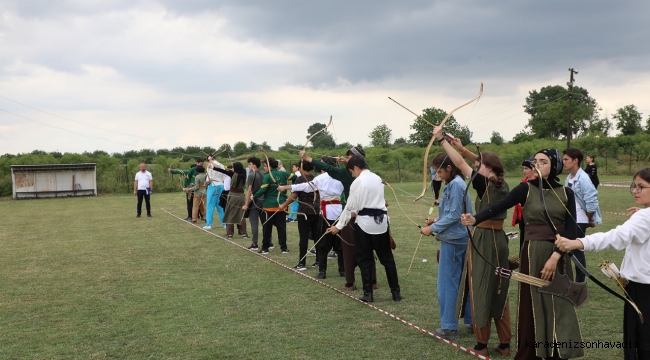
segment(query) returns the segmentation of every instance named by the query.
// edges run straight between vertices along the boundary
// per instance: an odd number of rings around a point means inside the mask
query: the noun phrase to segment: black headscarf
[[[242,187],[243,186],[246,180],[246,173],[241,162],[234,162],[233,165],[233,171],[238,175],[237,178],[237,184],[235,184],[235,187],[239,187],[241,183]]]
[[[531,156],[522,162],[521,166],[526,167],[530,169],[533,169],[534,167],[533,163],[534,159],[534,156]]]
[[[548,176],[548,181],[552,187],[563,186],[559,182],[559,176],[562,172],[563,168],[562,157],[557,149],[546,148],[541,150],[536,153],[541,153],[549,157],[550,161],[550,172]]]

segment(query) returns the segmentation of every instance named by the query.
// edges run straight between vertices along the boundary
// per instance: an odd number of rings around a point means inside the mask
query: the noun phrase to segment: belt
[[[322,216],[326,218],[327,213],[326,210],[326,205],[341,204],[340,200],[321,200],[320,205]]]
[[[477,228],[488,229],[499,230],[503,230],[503,228],[504,220],[486,220],[474,226]]]

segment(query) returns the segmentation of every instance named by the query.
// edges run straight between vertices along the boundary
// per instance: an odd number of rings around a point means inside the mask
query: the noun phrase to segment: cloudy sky
[[[108,0],[0,0],[0,154],[36,150],[74,152],[101,150],[116,152],[145,148],[157,149],[193,145],[218,147],[224,143],[267,141],[274,149],[286,142],[303,145],[309,125],[334,117],[332,132],[337,142],[369,144],[368,134],[381,123],[392,128],[393,138],[408,137],[414,117],[387,99],[388,95],[417,112],[430,106],[450,110],[475,96],[482,81],[485,87],[481,100],[456,112],[458,122],[471,128],[475,141],[487,141],[494,130],[508,140],[525,127],[528,118],[521,108],[529,91],[548,85],[566,85],[570,67],[577,69],[576,85],[585,87],[601,106],[604,115],[610,115],[623,105],[635,104],[646,119],[650,113],[650,49],[648,45],[650,2],[644,1],[445,1],[324,1]]]

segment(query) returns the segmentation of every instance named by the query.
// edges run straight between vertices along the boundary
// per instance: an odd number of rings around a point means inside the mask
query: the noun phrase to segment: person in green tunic
[[[554,246],[555,236],[544,215],[546,210],[551,220],[562,236],[574,240],[579,232],[575,220],[575,196],[571,189],[560,185],[558,176],[563,170],[562,158],[556,149],[543,149],[535,154],[533,163],[541,173],[543,204],[540,197],[539,179],[530,180],[515,187],[503,200],[484,209],[475,215],[463,214],[460,219],[464,225],[470,226],[491,219],[517,203],[523,207],[523,219],[525,223],[525,239],[520,255],[520,273],[550,281],[559,273],[567,274],[573,280],[572,267],[569,263],[569,254]],[[521,282],[519,288],[517,332],[517,352],[514,359],[561,358],[565,359],[585,356],[582,348],[567,345],[581,342],[582,338],[575,308],[570,301],[561,297],[538,292],[537,287]]]
[[[197,174],[195,177],[195,183],[182,189],[187,193],[193,193],[193,202],[192,219],[192,223],[196,224],[198,220],[198,215],[199,211],[205,213],[206,182],[206,177],[205,170],[203,165],[197,165],[196,168]]]
[[[183,176],[183,187],[187,187],[191,186],[194,182],[197,174],[195,167],[198,165],[203,165],[203,159],[197,157],[196,164],[192,164],[189,170],[183,170],[168,168],[168,172],[172,174],[178,174]],[[188,215],[186,219],[188,221],[192,221],[193,198],[194,198],[193,194],[189,193],[186,196],[186,202]],[[202,217],[202,213],[200,213],[198,217]]]
[[[507,213],[503,211],[492,219],[476,225],[473,234],[474,247],[468,242],[467,257],[461,279],[456,308],[458,318],[464,317],[465,304],[469,296],[471,307],[473,329],[477,342],[474,351],[483,356],[489,356],[488,343],[490,336],[492,318],[495,324],[500,343],[494,350],[504,356],[510,356],[511,327],[508,297],[509,280],[495,276],[492,266],[476,253],[475,246],[488,261],[497,266],[508,263],[508,239],[503,230],[503,223]],[[504,166],[496,154],[489,152],[481,154],[480,158],[465,148],[458,138],[451,140],[453,145],[446,141],[440,142],[447,155],[463,174],[473,180],[472,184],[477,193],[475,209],[476,213],[505,198],[509,191],[508,185],[504,180]],[[480,160],[481,166],[478,173],[466,163],[461,154],[478,166]],[[435,126],[434,137],[439,140],[444,138],[441,126]]]

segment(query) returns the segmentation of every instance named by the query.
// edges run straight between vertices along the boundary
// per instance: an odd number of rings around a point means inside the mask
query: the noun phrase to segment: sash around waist
[[[475,227],[484,229],[488,229],[501,230],[503,229],[504,220],[486,220],[476,225]]]

